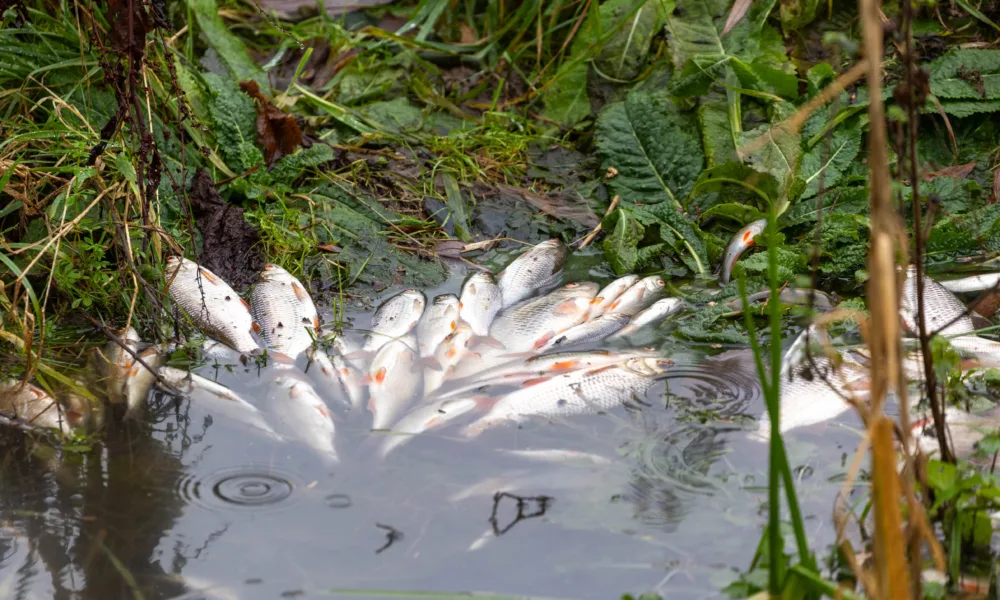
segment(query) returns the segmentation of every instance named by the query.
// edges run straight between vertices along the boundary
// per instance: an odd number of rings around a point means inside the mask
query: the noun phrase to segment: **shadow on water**
[[[765,480],[766,448],[747,439],[742,424],[764,409],[750,354],[742,349],[706,358],[668,338],[654,340],[675,363],[668,377],[647,396],[606,413],[496,428],[469,442],[447,428],[422,434],[382,462],[364,454],[372,435],[365,411],[341,412],[336,419],[340,465],[325,464],[307,447],[275,440],[188,399],[178,401],[154,393],[151,417],[141,424],[114,428],[92,451],[49,458],[21,434],[4,433],[0,517],[0,598],[175,598],[382,597],[411,590],[454,592],[474,590],[555,598],[609,598],[650,589],[684,599],[712,597],[735,576],[731,566],[747,564],[759,538],[764,494],[754,483]],[[802,508],[818,524],[826,521],[841,462],[825,460],[837,437],[824,434],[790,442],[789,450],[807,493]],[[197,371],[252,399],[266,370],[202,367]],[[829,543],[833,534],[817,524],[812,533]],[[367,327],[365,314],[350,315],[356,328]]]

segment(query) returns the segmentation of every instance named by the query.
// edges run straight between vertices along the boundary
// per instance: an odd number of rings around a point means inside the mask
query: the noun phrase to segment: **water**
[[[470,443],[447,428],[420,436],[380,462],[371,457],[367,414],[342,414],[337,424],[340,465],[329,466],[303,445],[276,442],[252,428],[214,414],[198,403],[154,394],[149,421],[113,429],[91,452],[69,453],[59,462],[5,431],[0,502],[0,598],[144,598],[148,599],[385,597],[402,592],[490,592],[501,597],[606,598],[652,590],[673,598],[714,598],[752,558],[766,517],[766,447],[747,438],[742,424],[764,408],[749,352],[738,348],[709,358],[705,348],[689,348],[673,338],[651,335],[642,343],[655,342],[676,364],[670,378],[642,403],[603,414],[489,430]],[[858,437],[850,428],[828,425],[797,431],[787,437],[813,549],[822,551],[835,540],[830,514]],[[203,366],[198,370],[253,400],[256,372]],[[566,278],[608,279],[596,256],[575,257]],[[566,449],[578,454],[559,460],[533,459],[510,451]],[[368,326],[368,313],[347,314],[350,323],[361,330]],[[459,289],[461,273],[427,296]],[[849,414],[843,422],[858,425]]]

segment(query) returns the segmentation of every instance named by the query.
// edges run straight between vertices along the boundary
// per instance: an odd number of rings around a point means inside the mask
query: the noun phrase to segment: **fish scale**
[[[734,266],[742,254],[754,244],[754,238],[764,232],[768,223],[767,219],[760,219],[750,223],[738,231],[734,236],[726,248],[722,265],[721,280],[722,285],[727,284],[730,280]]]
[[[544,296],[526,300],[499,313],[490,329],[490,335],[501,342],[509,352],[520,352],[539,349],[553,337],[582,322],[586,317],[592,299],[598,291],[598,285],[592,282],[574,282],[566,285]]]
[[[502,293],[503,308],[509,307],[533,295],[538,290],[554,283],[558,280],[568,255],[566,247],[556,238],[541,243],[529,249],[518,257],[497,275],[496,279]]]
[[[249,353],[259,349],[258,343],[254,340],[253,333],[258,327],[254,322],[247,303],[222,279],[210,271],[183,257],[168,257],[167,262],[166,277],[169,284],[169,293],[197,327],[204,333],[223,342],[242,353]]]
[[[268,398],[273,404],[273,413],[281,425],[281,433],[286,437],[300,442],[319,452],[321,456],[331,462],[340,462],[335,445],[335,427],[331,414],[323,401],[310,384],[296,375],[281,374],[268,383]]]
[[[431,305],[426,308],[416,327],[416,333],[419,353],[421,357],[433,356],[440,343],[456,328],[461,306],[459,298],[452,294],[446,294],[435,297]]]
[[[264,268],[252,290],[250,300],[252,314],[260,329],[260,333],[266,348],[295,358],[309,347],[318,333],[320,324],[318,312],[309,294],[299,280],[277,265],[268,264]]]
[[[536,385],[527,382],[523,388],[501,398],[485,416],[462,429],[461,435],[471,438],[496,425],[520,422],[529,417],[558,417],[599,412],[619,406],[636,397],[645,395],[669,368],[672,362],[653,358],[633,358],[621,364],[576,371],[542,380]]]
[[[554,348],[564,348],[579,344],[594,343],[608,338],[626,326],[630,320],[630,316],[619,313],[606,313],[573,327],[554,337],[542,350],[546,350]]]
[[[500,288],[492,274],[488,273],[476,273],[463,285],[460,298],[460,317],[469,324],[475,334],[481,336],[487,335],[491,324],[496,314],[503,307],[503,296]]]
[[[607,307],[606,311],[634,316],[641,311],[650,306],[665,293],[665,280],[660,275],[653,275],[640,280],[626,290]]]
[[[924,275],[924,297],[925,323],[928,334],[936,333],[947,336],[975,332],[975,327],[964,304],[951,292],[939,283]],[[916,268],[911,265],[907,272],[900,309],[900,314],[905,326],[912,332],[918,332],[917,312],[919,307],[916,280]]]
[[[588,319],[592,320],[600,316],[606,312],[609,306],[623,294],[627,290],[638,282],[640,278],[636,275],[632,274],[621,277],[613,281],[600,290],[592,302],[590,310],[588,315]]]
[[[424,294],[417,290],[406,290],[384,302],[375,312],[372,317],[371,333],[363,348],[364,351],[374,353],[391,340],[399,338],[410,332],[416,325],[423,314],[426,302]]]

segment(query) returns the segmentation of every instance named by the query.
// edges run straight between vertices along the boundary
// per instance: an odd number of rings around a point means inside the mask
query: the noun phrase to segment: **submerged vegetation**
[[[927,384],[913,393],[903,379],[898,273],[913,262],[919,274],[944,272],[1000,254],[1000,3],[959,0],[890,3],[801,0],[524,0],[520,2],[419,0],[339,15],[334,4],[223,0],[147,1],[0,0],[0,380],[30,378],[54,395],[69,390],[97,402],[97,394],[78,378],[91,343],[131,324],[150,342],[177,338],[191,327],[165,294],[165,260],[178,253],[197,260],[241,290],[251,284],[266,261],[278,264],[305,282],[338,315],[345,302],[364,301],[389,286],[431,287],[447,278],[449,261],[488,257],[494,248],[553,237],[602,251],[610,273],[666,273],[673,293],[700,307],[679,321],[674,334],[687,342],[752,346],[771,421],[767,524],[754,564],[727,590],[737,597],[763,593],[790,598],[953,596],[966,575],[996,574],[990,550],[1000,479],[951,452],[944,424],[947,407],[973,399],[957,355],[920,317],[917,329]],[[848,508],[846,494],[836,504],[839,545],[827,556],[809,544],[780,427],[782,337],[805,316],[822,331],[848,328],[871,354],[871,401],[855,406],[867,425],[844,487],[870,482],[870,495]],[[767,251],[746,254],[732,267],[734,278],[719,289],[714,280],[734,231],[763,218],[768,227],[755,241]],[[848,299],[823,317],[782,304],[783,287],[825,289]],[[939,448],[933,461],[915,451],[909,408],[930,407]],[[771,290],[764,310],[733,310],[761,290]],[[973,306],[989,320],[1000,303],[992,290]],[[1000,443],[994,434],[979,442],[979,458],[995,456]],[[989,370],[978,392],[994,393],[1000,376]],[[927,577],[930,568],[946,573],[943,586]]]

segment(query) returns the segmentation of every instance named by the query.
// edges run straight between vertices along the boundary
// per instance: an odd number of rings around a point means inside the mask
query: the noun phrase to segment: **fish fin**
[[[570,298],[559,303],[555,308],[553,312],[558,315],[569,315],[576,314],[578,310],[576,298]]]
[[[467,349],[471,349],[477,346],[486,346],[501,350],[506,350],[506,346],[499,340],[493,336],[485,335],[481,336],[477,335],[472,335],[465,344]]]
[[[544,376],[525,380],[521,383],[522,388],[527,387],[531,387],[538,384],[542,383],[551,379],[551,376]]]
[[[214,274],[207,270],[199,267],[198,271],[200,275],[209,282],[214,285],[218,285],[220,282],[219,278]]]
[[[298,299],[304,301],[309,297],[307,291],[300,285],[296,282],[293,281],[291,284],[292,291]]]
[[[375,353],[370,351],[361,350],[357,350],[357,351],[342,355],[342,358],[348,361],[354,362],[359,360],[364,361],[368,361],[372,359]]]
[[[539,350],[546,346],[550,340],[554,337],[555,333],[551,331],[549,331],[539,338],[535,343],[533,347],[534,350]]]
[[[251,329],[253,333],[260,334],[262,330],[261,326],[255,321],[253,321],[251,325]]]

